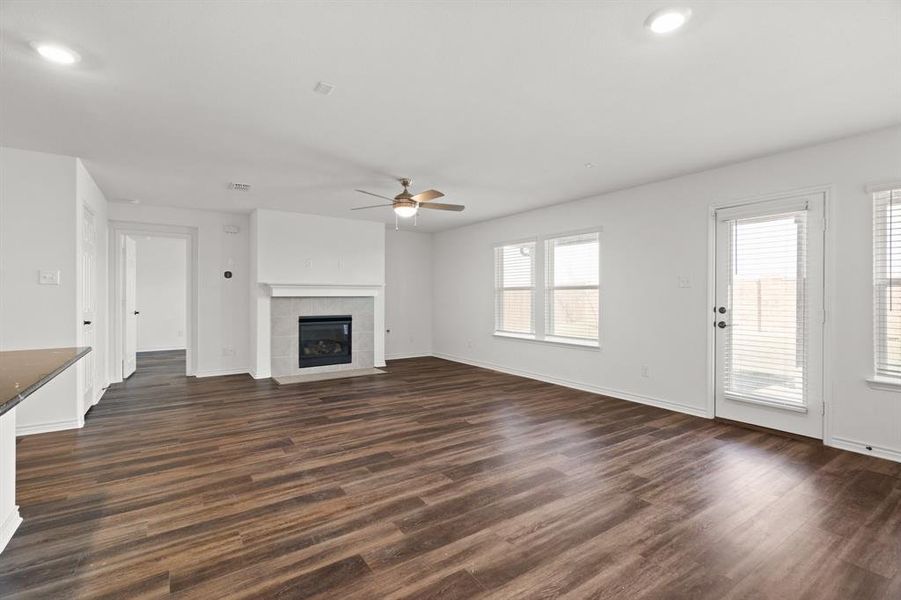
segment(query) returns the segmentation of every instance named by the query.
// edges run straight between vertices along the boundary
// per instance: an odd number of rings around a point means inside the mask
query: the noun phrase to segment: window
[[[599,237],[597,232],[548,239],[545,243],[545,336],[597,341],[598,337],[599,295]]]
[[[806,404],[808,373],[807,359],[808,329],[808,213],[806,208],[798,211],[743,218],[727,219],[728,239],[726,248],[728,267],[724,280],[729,310],[729,325],[725,332],[723,386],[727,396],[764,399],[799,405]]]
[[[497,332],[517,334],[535,335],[535,327],[534,311],[535,301],[535,241],[501,246],[495,247],[495,313],[496,317],[495,328]]]
[[[598,348],[599,315],[599,231],[594,231],[555,236],[541,237],[535,240],[495,246],[495,335],[594,348]]]
[[[874,321],[875,343],[875,373],[877,378],[887,378],[901,381],[901,188],[889,190],[879,191],[874,194]]]

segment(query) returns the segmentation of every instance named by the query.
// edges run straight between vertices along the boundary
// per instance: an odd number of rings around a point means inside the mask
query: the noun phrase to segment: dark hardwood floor
[[[140,359],[138,372],[126,383],[114,386],[90,413],[85,429],[26,437],[18,445],[18,499],[25,521],[0,559],[0,595],[4,598],[336,598],[347,600],[398,598],[596,598],[836,598],[901,598],[901,465],[826,448],[818,445],[430,358],[393,361],[386,375],[281,387],[244,376],[195,379],[183,377],[183,355],[157,354]]]

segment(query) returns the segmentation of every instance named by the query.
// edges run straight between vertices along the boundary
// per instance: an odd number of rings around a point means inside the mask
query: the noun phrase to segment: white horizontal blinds
[[[807,223],[806,210],[729,221],[729,244],[730,266],[726,323],[725,366],[724,381],[726,394],[801,404],[805,404],[808,308],[806,271]]]
[[[874,193],[874,320],[875,342],[875,367],[877,376],[901,379],[901,188]]]
[[[598,340],[599,296],[599,236],[596,232],[547,239],[546,243],[545,268],[546,299],[545,304],[545,337],[561,337],[594,340]]]
[[[499,332],[526,334],[535,334],[534,309],[535,277],[535,242],[521,243],[495,247],[496,315],[495,329]]]

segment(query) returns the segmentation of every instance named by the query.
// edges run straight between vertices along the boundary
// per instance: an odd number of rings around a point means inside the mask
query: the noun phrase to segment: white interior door
[[[124,271],[124,325],[123,348],[123,379],[128,377],[136,371],[137,328],[135,323],[139,313],[136,309],[136,244],[134,239],[129,236],[125,236],[123,245]]]
[[[824,307],[823,303],[824,199],[823,194],[812,194],[716,211],[716,303],[713,323],[716,333],[716,375],[715,416],[816,438],[823,437],[823,374],[822,370]]]
[[[82,274],[83,344],[96,349],[95,319],[96,313],[96,235],[93,214],[86,206],[84,209],[82,235]],[[83,408],[85,412],[95,404],[96,368],[94,357],[95,353],[91,351],[80,362],[83,375]]]

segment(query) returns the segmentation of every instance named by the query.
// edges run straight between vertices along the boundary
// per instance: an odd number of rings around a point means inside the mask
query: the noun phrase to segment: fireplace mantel
[[[384,293],[384,285],[361,285],[307,284],[266,283],[270,297],[381,297]]]

